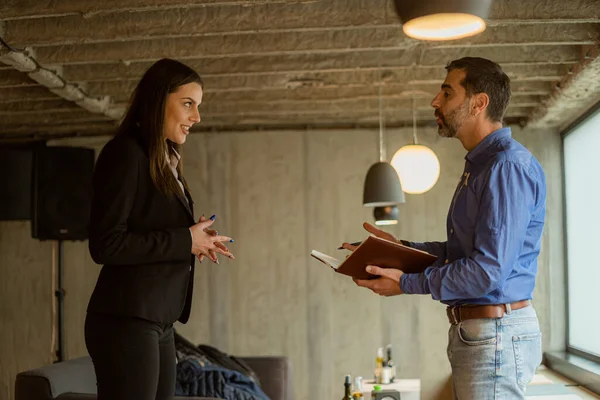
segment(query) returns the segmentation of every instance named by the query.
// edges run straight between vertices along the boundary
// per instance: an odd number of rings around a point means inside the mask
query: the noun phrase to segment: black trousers
[[[85,339],[87,348],[93,362],[97,380],[98,400],[170,400],[174,397],[176,373],[176,357],[172,324],[165,325],[141,319],[88,313],[85,324]]]

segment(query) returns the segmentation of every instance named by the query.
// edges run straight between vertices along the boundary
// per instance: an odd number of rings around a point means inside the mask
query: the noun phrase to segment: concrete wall
[[[343,241],[363,238],[362,221],[372,221],[371,209],[362,208],[362,185],[368,167],[378,159],[378,136],[376,131],[343,131],[252,132],[193,135],[184,147],[185,175],[191,187],[197,214],[217,215],[215,226],[237,240],[231,247],[237,260],[222,260],[219,266],[205,261],[197,270],[191,322],[176,329],[194,342],[210,343],[236,355],[288,355],[293,362],[296,399],[308,399],[317,392],[322,399],[340,397],[344,374],[371,376],[377,347],[392,343],[400,377],[421,378],[423,400],[450,398],[449,371],[445,353],[447,325],[443,306],[426,296],[379,297],[355,286],[350,279],[335,274],[309,256],[311,248],[336,254],[335,248]],[[48,363],[52,361],[52,243],[31,240],[29,222],[0,222],[0,400],[11,399],[16,372]],[[560,139],[556,131],[522,131],[515,129],[515,137],[531,149],[545,167],[548,181],[548,215],[534,300],[540,316],[546,349],[560,349],[564,344],[564,305]],[[465,152],[458,141],[439,138],[432,128],[419,134],[420,141],[436,151],[443,169],[438,184],[425,195],[409,195],[401,208],[401,224],[390,229],[396,236],[414,240],[443,240],[446,214],[455,185],[463,169]],[[65,243],[66,331],[66,354],[70,358],[86,354],[82,330],[86,304],[100,268],[91,261],[85,242]],[[386,133],[389,160],[397,148],[411,142],[411,130],[395,130]],[[100,149],[105,139],[80,139],[60,142]]]

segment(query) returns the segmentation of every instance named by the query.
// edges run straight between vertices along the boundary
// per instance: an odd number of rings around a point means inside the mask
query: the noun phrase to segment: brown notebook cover
[[[367,272],[365,269],[367,265],[373,265],[385,268],[390,268],[399,269],[406,273],[416,273],[421,272],[436,261],[437,257],[426,252],[373,236],[369,236],[346,259],[341,262],[330,256],[313,250],[311,256],[328,265],[338,272],[359,279],[370,279],[378,277]]]

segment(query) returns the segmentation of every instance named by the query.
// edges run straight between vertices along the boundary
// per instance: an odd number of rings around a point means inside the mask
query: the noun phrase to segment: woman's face
[[[193,82],[181,86],[174,92],[169,94],[166,101],[163,134],[164,138],[181,145],[185,142],[190,129],[193,125],[201,120],[198,108],[202,102],[203,92],[202,87],[197,83]]]

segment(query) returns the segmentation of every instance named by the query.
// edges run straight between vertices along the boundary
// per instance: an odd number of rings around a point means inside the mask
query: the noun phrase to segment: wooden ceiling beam
[[[176,10],[195,11],[209,13],[215,8],[230,13],[244,13],[246,8],[258,9],[263,15],[270,9],[281,6],[292,8],[303,7],[306,14],[306,19],[298,18],[292,22],[303,23],[316,16],[307,11],[326,8],[327,16],[336,16],[343,11],[345,5],[352,6],[363,5],[359,12],[377,16],[384,14],[384,21],[397,21],[391,2],[386,0],[352,0],[330,0],[326,1],[312,0],[106,0],[102,1],[90,0],[47,2],[32,0],[8,0],[0,3],[0,20],[15,20],[70,16],[79,16],[90,18],[115,14],[129,14],[133,13]],[[560,23],[599,22],[600,14],[596,0],[569,0],[568,7],[564,3],[541,0],[494,0],[487,25],[519,23]]]
[[[293,34],[306,34],[312,32],[328,33],[343,30],[351,30],[362,37],[363,31],[376,29],[397,32],[398,38],[407,39],[414,43],[420,42],[406,38],[401,29],[401,25],[393,10],[387,7],[391,2],[382,7],[372,6],[373,0],[331,0],[325,2],[321,1],[305,4],[273,4],[253,7],[221,8],[164,9],[150,12],[134,13],[130,12],[88,17],[77,15],[63,17],[14,20],[4,21],[3,39],[12,45],[37,47],[147,40],[151,39],[198,38],[209,40],[213,37],[230,36],[252,36],[270,34],[284,35],[282,41]],[[514,23],[492,23],[485,32],[472,38],[435,44],[439,46],[484,45],[494,40],[498,43],[547,42],[564,43],[569,42],[587,44],[599,35],[594,28],[600,20],[576,24],[563,24],[551,19],[543,23],[525,23],[514,30]],[[277,14],[275,19],[270,17]]]
[[[265,68],[260,71],[246,70],[246,63],[232,64],[232,69],[224,71],[211,68],[211,64],[203,62],[203,60],[185,60],[186,64],[199,72],[205,81],[230,77],[240,78],[263,77],[273,79],[284,76],[310,74],[330,74],[366,71],[390,71],[394,73],[405,73],[411,70],[415,75],[431,79],[444,79],[445,73],[445,64],[433,66],[409,65],[368,66],[339,65],[335,68],[325,66],[306,69],[296,69],[282,70],[265,63]],[[140,62],[127,65],[121,63],[105,64],[70,65],[63,68],[63,76],[71,82],[97,82],[131,80],[139,80],[151,63]],[[561,77],[575,61],[566,61],[558,63],[549,63],[543,60],[538,62],[520,63],[502,63],[502,67],[512,80],[547,80],[554,77]],[[0,71],[0,87],[3,80],[3,71]]]
[[[246,35],[228,35],[204,37],[165,38],[86,44],[60,45],[51,45],[43,47],[35,47],[36,57],[39,62],[46,65],[64,65],[75,64],[142,61],[150,61],[165,57],[180,59],[191,59],[270,56],[325,54],[329,56],[360,51],[405,50],[417,48],[424,52],[449,50],[454,51],[467,48],[473,51],[484,51],[489,48],[506,47],[507,51],[512,48],[523,47],[530,49],[574,45],[591,45],[597,43],[600,37],[595,25],[584,25],[558,29],[554,26],[539,25],[514,29],[514,27],[490,29],[475,38],[447,43],[418,43],[403,34],[400,27],[384,28],[366,28],[360,31],[353,29],[344,29],[336,31],[322,31],[279,33],[266,33]]]
[[[358,110],[367,111],[377,114],[378,110],[378,96],[366,96],[365,97],[334,100],[275,101],[263,102],[242,101],[234,102],[212,102],[201,105],[201,115],[236,114],[256,114],[272,112],[277,113],[304,114],[330,112],[336,113],[350,110],[354,112]],[[12,103],[4,106],[0,104],[0,117],[9,116],[29,116],[34,121],[39,114],[54,114],[58,120],[66,113],[81,114],[81,109],[73,103],[65,101],[48,101],[46,102],[34,102]],[[382,96],[382,102],[385,110],[392,112],[396,109],[400,112],[410,111],[414,105],[412,99],[400,96]],[[511,102],[509,108],[528,108],[535,107],[541,104],[541,96],[516,96]],[[420,114],[428,118],[432,116],[433,110],[430,104],[431,98],[415,98],[415,105]],[[126,108],[126,104],[114,104],[119,108]]]
[[[117,13],[125,13],[160,10],[166,9],[224,7],[246,7],[282,3],[291,5],[296,4],[313,3],[319,0],[105,0],[101,1],[90,0],[49,2],[42,2],[35,0],[10,0],[0,4],[0,13],[1,19],[8,20],[31,19],[77,15],[81,15],[88,18],[98,15]]]
[[[4,37],[8,42],[17,45],[24,42],[29,46],[38,46],[138,40],[151,38],[186,37],[206,37],[226,35],[249,34],[262,32],[281,33],[300,33],[315,30],[332,30],[368,27],[400,28],[400,24],[392,8],[373,6],[374,0],[330,0],[299,3],[282,2],[269,4],[264,3],[250,7],[161,8],[154,11],[101,14],[93,16],[73,15],[61,17],[14,20],[5,21]]]
[[[274,90],[279,89],[293,89],[299,87],[349,87],[377,85],[381,76],[381,80],[384,85],[440,85],[444,80],[446,73],[445,68],[417,68],[389,69],[382,72],[375,70],[352,70],[343,72],[327,73],[305,73],[297,74],[283,73],[268,75],[252,76],[203,76],[204,86],[206,92]],[[128,80],[116,80],[85,82],[89,92],[94,94],[120,92],[133,92],[140,78]],[[534,71],[528,71],[524,69],[522,73],[530,72],[532,75],[519,75],[513,74],[511,82],[553,82],[559,80],[562,74],[566,72],[567,68],[551,65],[538,68],[539,72],[536,76]]]
[[[48,110],[65,109],[76,111],[80,111],[82,109],[74,103],[58,97],[54,99],[46,100],[27,100],[4,103],[0,103],[0,113],[28,113],[33,114],[37,112],[47,112]]]
[[[282,128],[295,130],[302,129],[334,128],[342,126],[347,129],[358,128],[378,128],[378,116],[360,115],[356,118],[350,115],[339,115],[337,116],[325,116],[324,119],[288,118],[276,118],[268,116],[260,119],[260,116],[238,117],[203,123],[194,127],[192,133],[209,132],[219,130],[240,131],[256,129],[262,129],[277,130]],[[59,125],[36,125],[5,127],[0,125],[0,142],[18,138],[30,140],[48,139],[62,137],[112,135],[116,132],[117,126],[114,122],[103,123],[96,122],[90,123]],[[391,116],[386,119],[386,129],[403,126],[412,126],[412,121],[410,117],[398,118]],[[527,113],[521,112],[506,116],[505,123],[509,124],[522,123]],[[418,122],[419,126],[435,130],[435,122]]]
[[[45,87],[38,84],[37,86],[27,87],[8,88],[2,89],[2,93],[0,96],[0,104],[28,101],[38,101],[55,100],[60,99],[60,97],[52,93]]]

